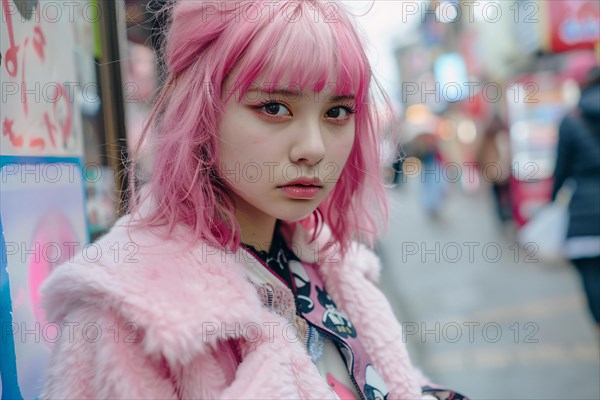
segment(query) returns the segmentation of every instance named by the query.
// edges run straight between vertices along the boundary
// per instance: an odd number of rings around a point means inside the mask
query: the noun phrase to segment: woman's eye
[[[340,107],[335,107],[327,111],[326,116],[329,118],[339,120],[343,120],[347,119],[352,112],[351,110],[350,110],[346,107],[338,106]]]
[[[290,115],[290,113],[288,109],[283,105],[279,103],[266,103],[259,108],[264,111],[267,115],[281,117]]]

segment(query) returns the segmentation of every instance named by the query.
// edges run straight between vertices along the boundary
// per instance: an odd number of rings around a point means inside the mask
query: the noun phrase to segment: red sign
[[[560,0],[546,2],[546,6],[548,10],[550,35],[549,50],[553,52],[560,52],[577,49],[595,48],[594,46],[600,39],[600,2],[597,0]]]

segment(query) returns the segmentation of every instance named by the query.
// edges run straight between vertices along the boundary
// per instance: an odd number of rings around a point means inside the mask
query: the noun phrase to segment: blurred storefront
[[[517,26],[522,38],[529,33],[536,39],[520,46],[522,51],[534,55],[524,71],[515,74],[508,84],[515,96],[507,99],[508,117],[512,145],[513,167],[511,185],[513,196],[515,220],[520,227],[538,210],[550,200],[559,122],[576,105],[579,98],[579,87],[585,80],[587,71],[593,66],[598,64],[598,45],[600,37],[600,3],[589,0],[580,1],[536,2],[522,2],[519,13],[522,18]],[[539,10],[538,24],[531,24],[531,12]]]
[[[520,227],[542,206],[549,201],[555,157],[558,122],[577,104],[580,85],[588,70],[599,62],[598,45],[600,38],[600,3],[593,0],[554,1],[524,0],[510,2],[441,0],[421,3],[420,9],[406,7],[405,11],[416,14],[421,20],[416,41],[398,43],[396,57],[402,83],[402,101],[406,104],[403,121],[404,142],[409,143],[417,135],[425,131],[438,135],[446,163],[454,163],[462,167],[461,187],[467,191],[476,190],[488,180],[482,170],[477,177],[471,173],[485,132],[496,116],[505,125],[511,161],[509,167],[512,206],[515,223]]]

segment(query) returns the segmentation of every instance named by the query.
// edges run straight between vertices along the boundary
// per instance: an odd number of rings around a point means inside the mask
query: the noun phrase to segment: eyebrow
[[[293,96],[298,96],[302,92],[298,90],[289,90],[283,89],[271,90],[253,89],[249,89],[248,92],[252,92],[268,94],[272,94],[286,96],[290,97]]]
[[[300,90],[293,90],[283,89],[271,90],[255,89],[251,89],[247,92],[252,92],[268,94],[273,95],[278,95],[290,97],[296,97],[300,95],[302,91]],[[342,101],[355,101],[355,95],[337,95],[332,97],[328,97],[325,99],[328,103],[332,103]]]
[[[327,97],[327,101],[331,103],[335,102],[344,101],[353,101],[355,100],[355,96],[353,95],[339,95],[328,98]]]

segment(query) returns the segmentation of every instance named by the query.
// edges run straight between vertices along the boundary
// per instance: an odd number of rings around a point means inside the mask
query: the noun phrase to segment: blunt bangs
[[[259,88],[266,91],[274,90],[276,85],[284,85],[278,89],[311,90],[338,96],[355,96],[358,105],[367,102],[368,87],[371,76],[368,60],[361,49],[359,38],[355,36],[351,22],[343,16],[337,16],[341,19],[335,23],[324,22],[325,10],[319,1],[286,1],[280,3],[271,16],[265,15],[260,22],[244,21],[247,26],[237,32],[247,37],[254,37],[250,44],[234,67],[230,78],[234,83],[239,96],[243,96],[259,77],[266,86]]]

